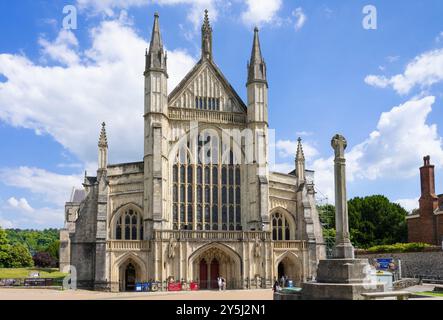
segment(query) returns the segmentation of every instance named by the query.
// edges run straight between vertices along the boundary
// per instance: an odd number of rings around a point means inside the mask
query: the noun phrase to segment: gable
[[[174,108],[197,109],[197,110],[226,112],[237,113],[246,113],[246,106],[215,64],[207,59],[199,61],[196,65],[185,77],[171,93],[168,98],[169,103],[169,107]]]

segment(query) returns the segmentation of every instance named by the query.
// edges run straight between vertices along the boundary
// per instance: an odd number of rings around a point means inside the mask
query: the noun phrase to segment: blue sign
[[[382,270],[387,270],[389,269],[389,265],[392,263],[393,259],[391,258],[385,258],[383,259],[376,259],[377,263],[377,269]]]

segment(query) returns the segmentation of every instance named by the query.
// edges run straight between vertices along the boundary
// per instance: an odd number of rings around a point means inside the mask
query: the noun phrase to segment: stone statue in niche
[[[169,240],[168,249],[168,255],[169,259],[174,259],[175,257],[175,250],[177,246],[177,243],[175,239],[174,238],[170,238]]]
[[[254,255],[257,259],[258,258],[261,256],[261,252],[262,244],[258,238],[255,239],[254,250]]]

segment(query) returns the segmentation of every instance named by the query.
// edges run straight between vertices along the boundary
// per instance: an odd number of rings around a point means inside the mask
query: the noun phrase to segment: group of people
[[[273,291],[277,292],[279,291],[283,288],[287,287],[289,284],[289,280],[288,276],[284,275],[283,274],[279,281],[276,279],[273,286]]]
[[[220,276],[217,277],[217,282],[219,290],[220,291],[225,291],[226,289],[226,279]]]

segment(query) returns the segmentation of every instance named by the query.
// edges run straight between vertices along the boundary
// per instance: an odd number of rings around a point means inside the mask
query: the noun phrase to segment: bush
[[[380,245],[371,247],[366,250],[369,253],[393,253],[414,252],[419,252],[424,251],[425,248],[431,247],[431,245],[424,243],[395,243],[397,244],[389,245]]]
[[[32,267],[34,263],[31,255],[28,248],[20,244],[16,244],[12,246],[11,247],[9,254],[9,259],[10,259],[7,267],[12,268],[19,268]]]
[[[57,261],[47,252],[38,252],[32,258],[36,267],[46,268],[51,267],[56,267],[57,263]]]

